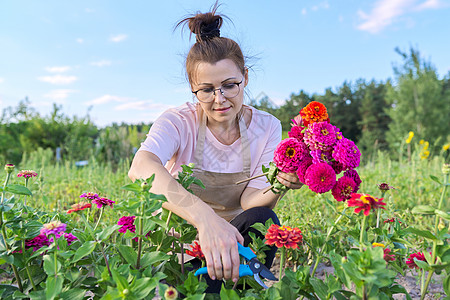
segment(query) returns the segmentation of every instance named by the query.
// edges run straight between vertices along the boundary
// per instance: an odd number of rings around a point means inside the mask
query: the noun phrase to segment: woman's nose
[[[214,101],[217,103],[224,103],[222,102],[226,101],[226,99],[223,94],[222,90],[219,88],[214,91]]]

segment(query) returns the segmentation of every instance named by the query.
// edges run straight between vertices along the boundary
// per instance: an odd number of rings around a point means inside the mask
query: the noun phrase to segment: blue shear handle
[[[245,247],[243,246],[239,243],[237,243],[238,245],[238,250],[239,254],[243,256],[243,257],[249,261],[257,256],[253,253],[253,252],[249,247]]]
[[[248,276],[246,275],[253,276],[253,273],[248,265],[240,265],[239,268],[239,277]],[[207,274],[207,267],[204,267],[199,269],[193,274],[196,276],[204,274]]]

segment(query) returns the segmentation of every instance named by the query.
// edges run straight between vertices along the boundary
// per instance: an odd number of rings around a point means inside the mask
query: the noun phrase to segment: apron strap
[[[241,139],[241,147],[243,163],[243,172],[250,178],[251,158],[250,147],[250,143],[248,139],[247,128],[243,115],[239,120],[239,127]],[[203,151],[205,142],[206,130],[206,122],[207,120],[205,112],[201,112],[201,117],[198,134],[196,147],[194,155],[194,159],[195,169],[203,170]]]

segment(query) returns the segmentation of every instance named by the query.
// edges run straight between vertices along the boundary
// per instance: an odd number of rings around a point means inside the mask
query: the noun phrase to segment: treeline
[[[410,131],[414,132],[416,141],[423,139],[429,142],[431,151],[440,152],[443,145],[450,142],[450,73],[440,80],[436,70],[432,65],[421,58],[419,52],[411,48],[408,53],[395,49],[401,56],[402,62],[394,68],[395,77],[384,82],[359,80],[354,83],[344,82],[342,86],[335,89],[326,89],[324,94],[309,94],[303,91],[291,94],[290,98],[280,107],[275,106],[268,97],[251,101],[251,105],[268,112],[280,119],[284,130],[289,130],[291,121],[310,101],[319,101],[326,105],[332,123],[340,128],[344,136],[357,142],[365,157],[370,157],[376,150],[385,150],[395,154],[404,146],[404,142]],[[62,159],[77,161],[95,158],[98,162],[116,164],[122,159],[130,158],[143,140],[151,125],[147,124],[132,125],[126,124],[114,124],[105,128],[98,128],[90,119],[89,115],[82,118],[64,116],[60,106],[54,105],[50,116],[40,116],[30,105],[26,98],[16,108],[10,107],[3,110],[0,121],[0,160],[17,164],[21,161],[23,154],[32,152],[40,148],[45,149],[50,148],[55,154],[58,147]]]

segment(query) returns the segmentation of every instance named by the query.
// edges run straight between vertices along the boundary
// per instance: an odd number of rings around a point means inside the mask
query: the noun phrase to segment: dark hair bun
[[[199,42],[206,41],[216,37],[220,37],[220,29],[223,23],[223,19],[221,15],[216,13],[218,6],[216,2],[216,5],[212,8],[211,12],[203,13],[198,12],[197,14],[191,17],[186,18],[180,21],[176,26],[187,24],[191,32],[196,35],[196,41]]]

